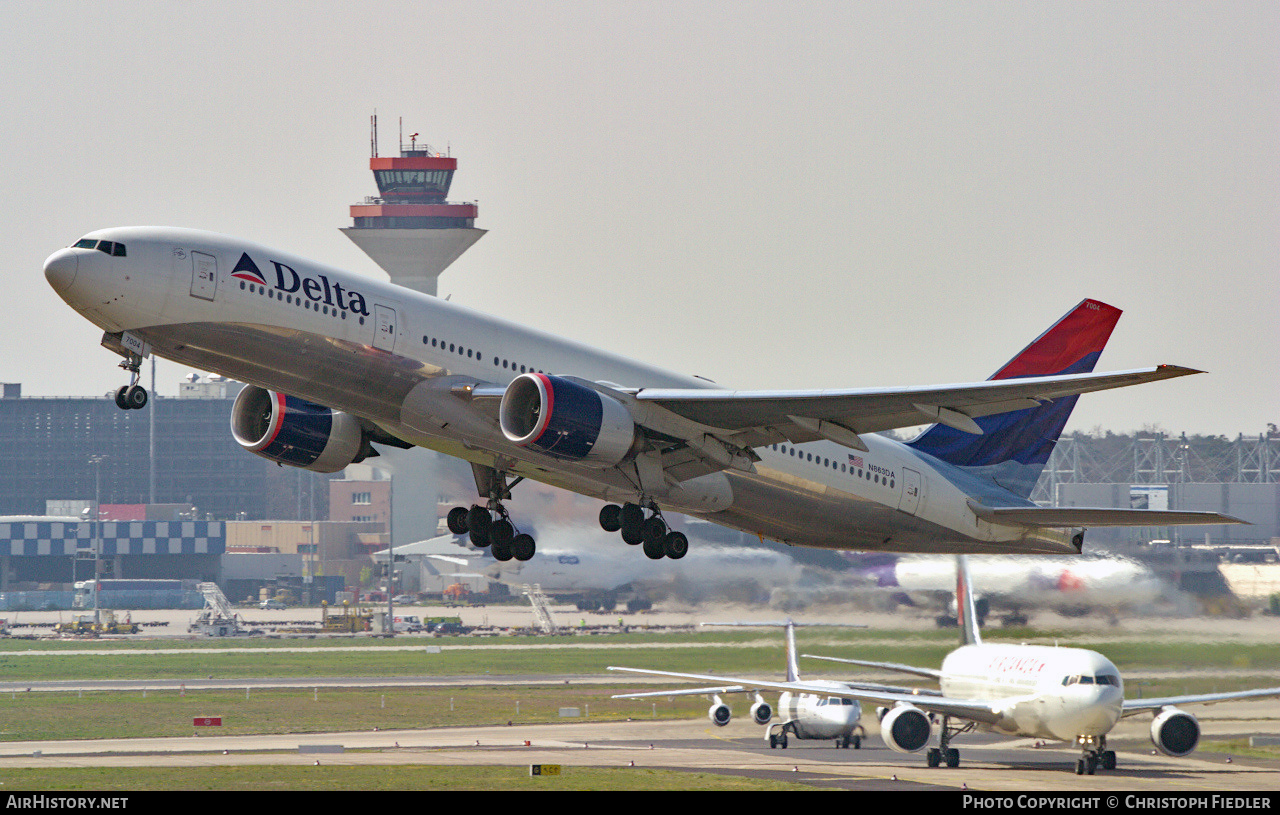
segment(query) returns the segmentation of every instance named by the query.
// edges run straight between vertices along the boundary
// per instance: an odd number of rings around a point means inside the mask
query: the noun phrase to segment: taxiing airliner
[[[728,684],[705,688],[634,693],[613,695],[614,699],[633,699],[698,695],[712,695],[712,703],[707,715],[716,726],[725,727],[731,720],[731,709],[720,696],[736,693],[748,693],[755,697],[749,711],[753,721],[766,727],[765,736],[770,748],[787,748],[789,735],[798,739],[833,740],[837,748],[860,748],[865,733],[860,723],[861,707],[859,701],[843,694],[850,688],[846,684],[822,680],[806,682],[806,692],[783,691],[779,696],[777,721],[773,721],[774,711],[752,683],[730,680]],[[784,623],[715,623],[702,625],[780,626],[786,628],[786,681],[792,683],[800,682],[794,632],[797,623],[788,620]]]
[[[45,278],[68,304],[105,331],[102,344],[122,356],[132,381],[115,393],[121,409],[141,409],[149,397],[138,381],[141,362],[148,353],[248,383],[232,407],[231,432],[242,447],[275,462],[330,473],[378,453],[374,445],[421,446],[469,461],[481,502],[449,512],[449,527],[503,560],[532,558],[536,542],[517,527],[505,505],[515,484],[526,477],[607,501],[599,523],[654,558],[684,556],[689,540],[663,520],[663,510],[682,512],[774,541],[836,549],[964,553],[1079,553],[1085,526],[1235,523],[1218,513],[1037,507],[1027,499],[1078,394],[1183,376],[1197,371],[1169,365],[1112,373],[1091,373],[1120,311],[1094,300],[1083,301],[988,381],[953,385],[809,391],[737,391],[637,362],[423,294],[225,235],[177,228],[133,227],[94,231],[45,260]],[[926,422],[937,423],[911,443],[899,443],[876,433]]]
[[[772,682],[618,667],[609,670],[728,684],[748,684],[760,690],[834,694],[879,706],[881,737],[894,752],[915,753],[925,748],[932,736],[932,717],[939,716],[938,746],[927,749],[927,765],[959,767],[959,750],[949,745],[953,737],[978,728],[1005,735],[1071,742],[1082,749],[1075,773],[1093,775],[1099,767],[1110,770],[1116,767],[1116,753],[1106,747],[1106,737],[1120,718],[1141,713],[1154,713],[1149,733],[1157,750],[1176,758],[1193,752],[1201,735],[1197,719],[1178,706],[1280,695],[1280,688],[1143,699],[1125,699],[1120,672],[1110,660],[1095,651],[1077,648],[1010,644],[983,644],[980,637],[966,558],[957,557],[957,602],[962,645],[945,658],[940,669],[810,655],[805,657],[889,670],[937,680],[938,690],[887,691],[884,686],[852,682],[837,683],[848,690],[832,691],[832,683]]]

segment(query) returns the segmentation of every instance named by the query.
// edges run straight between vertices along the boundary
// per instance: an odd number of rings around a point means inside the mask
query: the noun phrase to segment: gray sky
[[[478,200],[485,237],[441,278],[441,292],[469,305],[733,387],[795,388],[922,384],[982,380],[1083,297],[1097,297],[1126,311],[1099,366],[1111,370],[1168,362],[1206,369],[1211,374],[1082,398],[1069,429],[1133,430],[1152,423],[1170,432],[1256,434],[1280,419],[1280,4],[1262,3],[544,2],[220,3],[0,3],[0,47],[6,58],[0,175],[5,188],[10,318],[0,325],[0,381],[23,382],[24,395],[98,395],[125,382],[114,355],[98,347],[99,332],[58,299],[40,274],[44,257],[94,228],[145,223],[203,228],[238,235],[376,276],[378,268],[337,230],[350,224],[347,207],[376,192],[368,166],[369,114],[379,112],[382,155],[396,154],[397,124],[460,159],[451,200]],[[161,365],[160,393],[171,394],[185,369]]]

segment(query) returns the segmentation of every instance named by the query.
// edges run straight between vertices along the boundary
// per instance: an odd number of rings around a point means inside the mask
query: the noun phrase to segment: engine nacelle
[[[924,748],[928,742],[931,734],[931,726],[928,716],[918,708],[910,705],[900,705],[888,711],[881,720],[881,734],[884,741],[893,751],[904,753],[914,753]]]
[[[728,705],[721,700],[717,695],[708,711],[708,715],[711,721],[717,726],[721,727],[725,726],[730,722],[732,714]]]
[[[755,703],[751,706],[750,711],[753,721],[760,725],[766,725],[771,721],[773,712],[772,707],[763,698],[757,697]]]
[[[501,400],[499,418],[504,436],[513,443],[563,460],[608,466],[616,465],[629,453],[635,441],[635,425],[627,408],[616,400],[570,380],[539,373],[525,373],[515,378],[507,388]]]
[[[1168,756],[1181,757],[1192,753],[1198,744],[1201,731],[1196,718],[1191,714],[1176,708],[1166,707],[1153,720],[1151,726],[1151,739],[1158,750]]]
[[[231,427],[233,437],[243,448],[272,461],[318,472],[335,472],[364,459],[369,451],[363,429],[353,416],[294,397],[247,385],[237,397],[232,408]]]

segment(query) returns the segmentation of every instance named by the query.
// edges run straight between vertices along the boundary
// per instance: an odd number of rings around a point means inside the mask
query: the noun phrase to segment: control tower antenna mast
[[[417,132],[408,146],[404,142],[402,119],[399,157],[378,157],[376,111],[372,120],[372,156],[369,162],[380,194],[350,207],[353,225],[340,230],[389,274],[392,283],[436,296],[438,275],[487,232],[474,226],[479,207],[474,202],[458,203],[446,200],[457,164],[456,158],[435,151],[429,144],[417,144]]]

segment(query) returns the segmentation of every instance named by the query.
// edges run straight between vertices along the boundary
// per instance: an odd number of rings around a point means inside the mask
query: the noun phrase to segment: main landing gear
[[[607,532],[620,532],[624,541],[631,545],[641,545],[646,556],[655,560],[664,557],[675,559],[683,558],[688,551],[688,539],[684,533],[670,529],[656,504],[650,503],[648,508],[650,513],[646,518],[645,508],[635,503],[626,503],[621,505],[609,504],[602,508],[599,515],[600,526]]]
[[[114,397],[117,407],[123,410],[134,410],[144,408],[148,401],[148,391],[139,384],[142,356],[131,352],[128,357],[118,366],[130,372],[131,376],[129,385],[120,387],[116,392]]]
[[[511,520],[503,501],[510,498],[510,489],[524,477],[518,478],[510,484],[506,484],[506,474],[486,467],[476,471],[478,484],[485,483],[488,487],[489,499],[486,506],[455,507],[447,514],[447,526],[454,535],[468,534],[473,545],[482,548],[489,547],[495,560],[505,562],[513,558],[519,561],[529,561],[536,552],[535,539],[530,535],[519,532]]]

